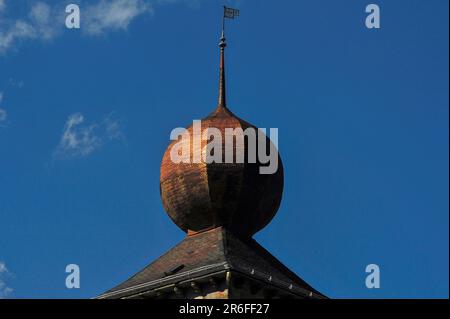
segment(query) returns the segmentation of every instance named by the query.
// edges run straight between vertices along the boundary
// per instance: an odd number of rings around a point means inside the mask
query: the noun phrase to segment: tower
[[[97,298],[104,298],[195,299],[282,298],[325,298],[286,267],[253,239],[253,235],[265,227],[275,215],[281,202],[284,183],[284,174],[281,159],[277,151],[278,169],[272,174],[260,174],[260,167],[264,165],[258,159],[250,161],[251,137],[243,133],[249,129],[258,132],[257,128],[235,115],[228,107],[226,101],[225,58],[226,39],[223,28],[219,45],[220,49],[219,93],[217,106],[213,112],[201,121],[200,131],[191,125],[186,132],[190,141],[187,147],[189,161],[174,162],[171,156],[179,141],[173,141],[168,147],[162,159],[160,179],[160,190],[164,209],[175,224],[186,233],[186,237],[178,244],[132,277]],[[208,151],[207,145],[210,141],[209,130],[214,130],[223,136],[227,135],[226,129],[230,129],[237,133],[233,140],[233,161],[213,161],[195,160],[195,153],[202,154]],[[255,151],[261,147],[274,149],[274,145],[266,135],[255,134]],[[227,147],[226,142],[222,139],[220,147],[222,160]],[[243,161],[237,161],[237,152],[244,154]],[[242,138],[242,144],[237,143],[238,138]]]

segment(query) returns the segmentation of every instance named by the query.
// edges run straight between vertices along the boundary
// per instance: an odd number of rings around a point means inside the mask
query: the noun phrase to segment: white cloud
[[[40,1],[33,3],[29,9],[27,18],[11,19],[0,16],[0,54],[5,53],[14,47],[16,43],[26,40],[33,39],[37,39],[45,41],[53,39],[59,34],[63,27],[62,20],[62,12],[58,14],[57,10],[44,2]],[[0,3],[0,9],[3,2],[3,11],[5,11],[6,6],[4,1]]]
[[[65,27],[65,20],[66,16],[65,5],[69,4],[69,0],[62,1],[58,4],[49,0],[39,1],[28,1],[27,14],[25,17],[7,17],[9,13],[6,0],[0,0],[0,55],[12,50],[21,42],[28,40],[36,40],[47,41],[55,38],[62,34]],[[149,15],[153,14],[155,7],[169,4],[182,3],[192,6],[198,6],[201,0],[88,0],[80,0],[79,3],[81,11],[81,29],[84,34],[91,36],[96,36],[104,34],[111,31],[120,31],[127,30],[130,24],[137,18],[146,14]]]
[[[105,130],[105,136],[110,140],[119,139],[123,139],[124,135],[121,129],[121,125],[120,121],[115,118],[114,117],[114,113],[111,113],[105,117],[103,121],[103,125]]]
[[[16,42],[27,39],[32,39],[37,37],[36,31],[32,25],[22,20],[16,20],[10,24],[6,27],[2,27],[7,31],[0,31],[0,54],[4,53],[11,49]]]
[[[44,40],[49,40],[55,37],[60,30],[57,26],[56,21],[61,20],[57,18],[55,22],[53,17],[59,15],[52,11],[56,11],[49,6],[49,5],[43,2],[38,2],[33,4],[30,10],[29,15],[30,20],[36,32],[38,37]]]
[[[8,114],[4,106],[5,91],[0,91],[0,128],[2,128],[6,127],[9,121],[8,120]],[[24,87],[24,82],[20,80],[21,81],[18,81],[12,78],[11,77],[8,81],[8,85],[7,87],[20,89]]]
[[[91,154],[100,148],[109,141],[123,138],[123,134],[121,131],[119,120],[113,118],[113,113],[103,118],[103,120],[98,123],[85,124],[85,117],[80,113],[76,113],[69,116],[66,122],[61,139],[53,155],[58,158],[76,158],[85,157]]]
[[[18,88],[20,89],[24,87],[25,86],[25,82],[22,80],[17,80],[13,78],[9,78],[8,83],[11,87]]]
[[[0,123],[6,120],[7,116],[7,112],[4,109],[0,108]]]
[[[3,121],[4,122],[5,122],[7,118],[7,114],[6,110],[5,110],[1,107],[2,105],[3,100],[4,96],[4,93],[2,92],[0,92],[0,127]]]
[[[52,7],[46,3],[41,1],[37,1],[32,4],[28,10],[28,15],[26,18],[14,19],[9,19],[0,17],[0,54],[6,52],[10,49],[13,48],[16,43],[29,39],[36,39],[46,41],[51,40],[61,33],[63,29],[64,13],[59,6]]]
[[[126,30],[133,19],[145,13],[153,13],[153,8],[148,1],[140,0],[100,0],[97,4],[89,6],[83,10],[83,23],[82,30],[91,35],[97,35],[102,34],[110,30]]]
[[[6,283],[4,278],[10,275],[10,273],[7,268],[5,263],[1,261],[0,262],[0,299],[6,298],[13,290],[12,288],[8,287]]]
[[[64,131],[59,144],[59,150],[63,152],[67,155],[78,156],[85,156],[91,153],[100,146],[100,140],[94,134],[95,124],[87,126],[80,126],[84,121],[84,117],[81,113],[77,113],[70,116],[69,117],[65,125]]]

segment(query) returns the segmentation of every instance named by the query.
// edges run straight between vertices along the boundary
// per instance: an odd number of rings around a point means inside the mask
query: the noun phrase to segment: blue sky
[[[448,0],[371,1],[381,7],[381,29],[367,29],[364,25],[366,0],[289,0],[283,1],[243,0],[224,2],[241,9],[241,17],[228,23],[227,74],[229,107],[241,117],[259,127],[279,128],[279,146],[285,169],[285,191],[280,209],[273,222],[255,236],[258,241],[290,268],[322,293],[334,298],[448,298],[448,144]],[[184,235],[166,216],[159,197],[159,166],[172,129],[204,117],[216,106],[218,71],[218,42],[222,1],[87,0],[70,2],[80,4],[82,21],[80,30],[64,29],[64,7],[69,1],[0,0],[0,298],[87,298],[99,294],[132,275],[180,241]],[[65,288],[65,265],[73,263],[81,266],[81,289]],[[381,267],[381,289],[365,288],[365,266],[374,263]]]

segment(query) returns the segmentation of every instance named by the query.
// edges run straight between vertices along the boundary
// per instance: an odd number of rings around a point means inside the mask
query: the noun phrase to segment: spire
[[[218,108],[226,108],[226,90],[225,85],[226,87],[225,78],[225,47],[227,46],[226,42],[225,33],[225,20],[226,18],[230,19],[234,19],[235,17],[239,16],[239,10],[231,8],[224,6],[224,12],[222,22],[222,33],[219,45],[220,49],[220,70],[219,89],[218,104]]]
[[[225,72],[225,47],[227,46],[226,42],[225,33],[225,14],[222,21],[222,33],[219,45],[220,49],[220,71],[219,86],[218,107],[221,108],[226,108],[226,93]]]

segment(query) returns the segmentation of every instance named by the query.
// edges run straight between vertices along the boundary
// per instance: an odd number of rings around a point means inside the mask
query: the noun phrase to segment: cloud
[[[7,8],[5,0],[0,0],[0,56],[15,48],[17,44],[27,40],[31,40],[48,41],[54,39],[63,33],[65,26],[64,22],[66,17],[65,8],[61,3],[57,5],[54,4],[50,5],[46,2],[42,1],[33,2],[27,10],[28,12],[27,16],[13,19],[6,17]],[[149,1],[141,0],[100,0],[94,3],[88,1],[81,12],[82,22],[82,30],[85,34],[92,35],[98,35],[113,30],[126,30],[131,22],[138,16],[152,11]]]
[[[60,30],[54,22],[53,17],[57,15],[51,7],[47,4],[43,2],[36,2],[31,8],[29,13],[29,17],[33,27],[38,37],[44,40],[48,40],[53,39],[57,35]],[[57,18],[56,21],[60,20],[60,23],[62,19]]]
[[[25,86],[25,82],[22,80],[18,80],[13,78],[9,78],[8,83],[11,87],[12,87],[20,89],[24,87]]]
[[[113,117],[114,113],[112,113],[103,118],[103,120],[98,123],[85,124],[85,119],[82,113],[75,113],[69,116],[65,124],[62,136],[58,145],[54,153],[54,157],[62,159],[65,158],[78,158],[88,156],[96,151],[109,141],[122,139],[124,136],[121,130],[120,121]]]
[[[16,20],[7,27],[6,26],[6,31],[0,31],[0,54],[4,53],[11,49],[16,42],[26,39],[31,39],[36,38],[37,35],[35,30],[32,25],[22,20]]]
[[[6,110],[5,110],[1,108],[0,109],[0,127],[2,124],[2,122],[6,121],[7,117],[7,113]]]
[[[58,7],[52,7],[46,3],[41,1],[36,1],[28,9],[28,14],[25,18],[11,19],[6,17],[0,16],[0,54],[4,54],[11,49],[18,43],[30,39],[46,41],[53,39],[63,31],[63,11]],[[3,0],[0,4],[0,9],[3,4],[3,8],[0,12],[6,12],[6,2]]]
[[[0,91],[0,128],[5,127],[7,126],[8,114],[6,110],[3,106],[3,103],[5,95],[5,91]],[[24,87],[25,83],[23,81],[19,80],[19,81],[12,78],[9,78],[7,87],[20,89]]]
[[[67,14],[65,11],[65,5],[70,4],[69,0],[62,1],[58,4],[48,1],[50,0],[27,2],[31,4],[26,8],[27,16],[11,18],[6,15],[9,13],[6,0],[0,0],[0,55],[3,55],[11,50],[15,49],[18,44],[27,40],[44,41],[49,41],[63,34],[65,27],[65,19]],[[137,18],[146,14],[152,15],[156,6],[178,3],[184,3],[190,5],[198,4],[200,0],[89,0],[79,1],[81,18],[81,30],[85,35],[92,36],[102,35],[108,32],[127,30],[130,24]]]
[[[82,30],[91,35],[99,35],[111,30],[126,30],[133,19],[145,13],[153,13],[153,8],[148,1],[140,0],[100,0],[97,4],[89,6],[83,10],[83,23]]]
[[[0,127],[2,124],[2,122],[5,122],[7,118],[7,114],[6,109],[5,111],[2,107],[1,108],[4,97],[4,92],[0,92]]]
[[[5,263],[1,261],[0,262],[0,299],[6,298],[11,292],[12,294],[13,289],[7,286],[7,285],[4,278],[8,277],[10,274],[9,270],[7,268]],[[1,5],[1,1],[0,3]]]
[[[77,113],[69,116],[69,117],[65,125],[64,131],[59,144],[58,150],[66,155],[75,156],[85,156],[90,154],[97,149],[100,145],[100,139],[94,134],[95,124],[92,124],[88,126],[80,126],[84,121],[84,117],[81,113]]]

